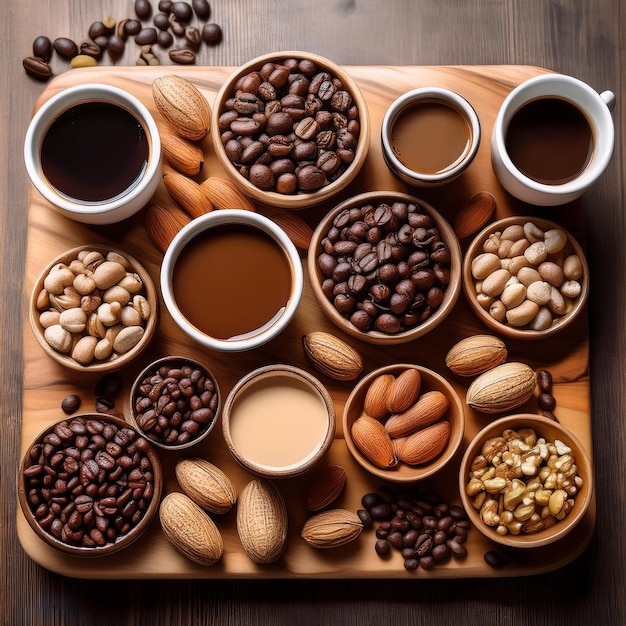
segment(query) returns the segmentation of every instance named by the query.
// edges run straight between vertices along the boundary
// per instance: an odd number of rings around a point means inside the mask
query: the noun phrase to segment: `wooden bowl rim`
[[[313,293],[319,305],[330,320],[340,329],[355,338],[371,344],[386,345],[394,345],[408,342],[420,338],[441,324],[452,311],[458,300],[461,291],[462,275],[462,257],[460,243],[448,221],[430,204],[410,194],[394,191],[363,192],[343,201],[328,212],[319,222],[313,233],[307,256],[308,275]],[[444,299],[440,307],[423,323],[408,330],[392,335],[373,330],[363,331],[357,328],[339,313],[322,292],[320,272],[316,262],[322,240],[335,216],[344,209],[354,206],[385,201],[385,200],[400,201],[415,203],[427,212],[435,221],[443,240],[447,245],[452,256],[450,282],[444,293]]]
[[[468,517],[473,525],[487,538],[502,545],[519,548],[535,548],[554,542],[568,534],[583,518],[590,506],[594,489],[594,479],[592,462],[585,448],[578,438],[566,427],[552,419],[537,414],[521,413],[503,417],[489,423],[475,435],[467,446],[461,461],[459,473],[459,490],[462,503]],[[499,535],[494,528],[489,527],[480,520],[479,513],[473,506],[465,490],[469,465],[487,439],[501,435],[506,428],[528,427],[533,428],[539,437],[544,437],[549,441],[551,440],[543,434],[543,429],[559,434],[557,438],[562,439],[573,451],[579,475],[583,478],[583,486],[576,495],[574,508],[565,519],[550,527],[536,533],[521,535]]]
[[[304,209],[323,203],[344,189],[356,176],[365,162],[370,148],[371,136],[371,123],[367,103],[357,83],[343,67],[327,58],[317,54],[303,51],[292,50],[264,54],[250,60],[234,70],[222,85],[217,94],[214,102],[211,119],[211,132],[215,155],[230,179],[245,195],[264,205],[296,210]],[[360,131],[354,159],[339,178],[321,189],[316,191],[291,195],[259,189],[239,174],[225,154],[219,131],[219,120],[223,101],[230,96],[234,84],[242,75],[258,69],[268,62],[285,60],[290,58],[306,59],[312,61],[341,80],[349,91],[359,110]]]
[[[568,326],[577,318],[584,308],[587,302],[589,293],[589,269],[584,251],[579,243],[567,229],[552,221],[544,218],[531,216],[511,216],[491,223],[481,230],[471,241],[464,255],[462,277],[463,289],[470,306],[479,319],[490,329],[512,339],[535,340],[548,338]],[[528,329],[515,328],[497,321],[476,301],[476,292],[473,279],[471,275],[471,263],[476,256],[485,239],[494,232],[516,224],[523,224],[527,222],[533,222],[544,230],[553,228],[557,228],[566,233],[569,247],[580,257],[583,269],[582,291],[571,310],[564,315],[555,320],[550,328],[540,331]]]
[[[387,481],[397,483],[412,483],[429,478],[445,467],[454,457],[458,451],[463,439],[465,427],[465,411],[463,402],[450,382],[435,371],[417,364],[407,363],[398,363],[381,367],[369,373],[356,384],[346,400],[342,418],[343,433],[346,445],[353,458],[368,472]],[[404,463],[392,469],[381,469],[365,458],[356,447],[351,437],[351,427],[356,418],[362,413],[361,409],[366,390],[375,378],[381,375],[390,373],[397,375],[407,369],[415,369],[420,372],[422,388],[426,390],[441,389],[450,401],[447,418],[451,427],[449,440],[443,451],[433,460],[421,466],[410,466]],[[455,419],[450,419],[452,414],[456,415]]]
[[[89,374],[111,372],[119,369],[126,365],[139,355],[151,342],[157,327],[159,315],[159,303],[155,284],[145,267],[131,254],[120,248],[103,244],[87,244],[72,248],[56,256],[42,271],[34,282],[29,302],[29,320],[32,331],[37,341],[46,354],[58,363],[71,371]],[[143,336],[137,345],[125,354],[102,361],[94,361],[88,365],[81,365],[69,356],[56,351],[46,342],[39,319],[40,314],[36,305],[38,295],[42,289],[45,277],[55,265],[76,259],[79,253],[85,250],[90,250],[102,252],[113,252],[121,255],[129,261],[133,269],[142,279],[145,289],[145,296],[150,306],[151,312],[150,318],[146,322]]]

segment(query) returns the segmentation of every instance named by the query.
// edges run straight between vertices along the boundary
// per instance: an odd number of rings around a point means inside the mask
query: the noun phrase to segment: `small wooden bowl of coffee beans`
[[[152,362],[139,373],[131,387],[130,396],[130,418],[139,432],[157,447],[169,450],[179,450],[187,448],[203,440],[214,427],[221,407],[220,394],[218,384],[211,372],[204,366],[196,361],[186,357],[176,356],[167,356]]]
[[[448,222],[430,205],[406,193],[378,191],[360,194],[344,201],[329,212],[315,229],[308,252],[308,271],[313,292],[324,313],[344,332],[367,343],[387,345],[405,343],[421,337],[442,323],[456,304],[460,292],[462,260],[459,242]]]
[[[288,51],[267,54],[253,59],[236,70],[225,82],[217,95],[213,109],[211,129],[215,152],[221,164],[241,191],[260,204],[291,209],[299,209],[318,205],[344,189],[355,177],[364,163],[369,149],[371,129],[366,102],[356,83],[346,71],[329,59],[307,52]]]
[[[587,302],[589,290],[589,271],[583,249],[573,236],[558,224],[541,218],[519,216],[501,219],[487,226],[473,239],[465,255],[463,270],[463,285],[467,300],[478,317],[486,326],[497,333],[513,339],[534,340],[545,339],[569,326],[581,313]]]
[[[158,508],[163,482],[161,465],[157,454],[152,445],[124,420],[108,415],[96,413],[83,413],[57,421],[44,429],[27,448],[20,465],[17,486],[19,503],[25,518],[38,537],[54,548],[71,555],[89,557],[108,555],[127,547],[145,532]]]
[[[583,523],[593,499],[594,481],[592,463],[583,445],[568,428],[549,418],[533,414],[517,414],[498,419],[485,427],[471,440],[461,461],[459,476],[459,490],[462,502],[470,521],[485,537],[499,544],[517,548],[534,548],[555,542],[574,530],[576,526]]]
[[[158,323],[158,299],[154,282],[145,268],[125,251],[114,247],[93,244],[80,246],[66,251],[54,258],[43,270],[33,285],[29,308],[30,325],[36,339],[46,354],[67,369],[81,373],[101,374],[120,369],[138,356],[151,341]]]

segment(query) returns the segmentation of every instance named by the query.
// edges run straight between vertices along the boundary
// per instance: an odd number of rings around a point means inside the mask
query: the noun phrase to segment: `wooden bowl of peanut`
[[[547,338],[567,327],[580,315],[586,304],[589,292],[589,270],[583,249],[573,236],[558,224],[541,218],[519,216],[506,218],[492,223],[481,231],[470,244],[465,254],[463,266],[463,285],[467,300],[478,317],[487,327],[499,334],[515,339],[537,340]]]
[[[554,420],[534,414],[518,414],[502,418],[489,424],[472,439],[462,458],[459,475],[459,489],[463,505],[471,522],[483,535],[497,543],[511,547],[534,548],[554,542],[568,534],[583,519],[592,501],[594,486],[593,470],[590,458],[581,442],[566,428]]]
[[[93,244],[77,247],[66,251],[54,258],[43,270],[33,285],[29,307],[29,322],[35,337],[46,354],[63,366],[73,371],[87,373],[103,373],[117,370],[130,362],[149,344],[156,330],[158,319],[158,299],[154,282],[145,268],[125,251],[113,247]]]

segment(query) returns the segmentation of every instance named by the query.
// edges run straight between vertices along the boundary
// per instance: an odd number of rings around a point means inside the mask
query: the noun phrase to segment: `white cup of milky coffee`
[[[612,156],[614,145],[614,125],[611,113],[615,100],[614,94],[608,90],[600,94],[585,83],[571,76],[549,73],[534,77],[520,84],[505,99],[498,112],[493,131],[491,143],[492,166],[499,181],[512,196],[527,203],[540,206],[555,206],[570,202],[581,196],[604,172]]]
[[[195,219],[181,229],[168,246],[161,265],[160,280],[162,296],[167,310],[180,329],[201,346],[222,352],[241,352],[254,349],[276,338],[289,324],[297,311],[304,289],[304,276],[301,259],[295,246],[284,231],[270,219],[258,213],[239,209],[210,212]]]
[[[161,179],[161,142],[156,122],[147,108],[132,94],[115,86],[95,83],[74,86],[63,90],[53,96],[37,109],[27,129],[24,146],[25,165],[34,187],[58,212],[76,221],[97,225],[116,223],[128,218],[137,212],[149,202]]]
[[[381,132],[382,151],[386,164],[397,176],[410,185],[426,188],[443,185],[457,178],[467,170],[477,153],[481,138],[481,128],[478,116],[471,104],[461,95],[451,90],[437,87],[423,87],[406,92],[396,99],[387,110],[382,123]]]

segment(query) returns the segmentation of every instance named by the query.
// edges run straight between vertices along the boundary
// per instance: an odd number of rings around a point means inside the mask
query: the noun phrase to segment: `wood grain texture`
[[[147,535],[123,552],[95,561],[61,556],[43,544],[18,513],[18,533],[23,546],[34,561],[55,572],[88,578],[205,577],[332,577],[411,578],[488,577],[494,572],[483,560],[483,554],[493,546],[476,531],[469,533],[467,560],[409,574],[401,565],[401,558],[382,562],[373,551],[374,532],[364,533],[355,545],[333,551],[314,551],[298,537],[307,515],[301,495],[307,491],[310,476],[278,482],[288,504],[289,534],[286,554],[272,567],[255,566],[242,551],[232,516],[214,518],[224,536],[225,555],[216,567],[196,566],[173,551],[155,521]],[[373,128],[371,147],[364,169],[342,195],[348,197],[367,190],[407,189],[385,167],[378,140],[382,118],[392,100],[415,84],[453,88],[473,104],[481,121],[483,137],[489,137],[499,105],[514,85],[545,70],[522,66],[346,67],[363,91]],[[151,358],[175,354],[190,355],[209,367],[221,387],[222,397],[257,363],[284,362],[311,369],[302,351],[301,336],[315,329],[340,334],[325,317],[312,296],[307,277],[303,301],[291,325],[275,340],[257,350],[228,357],[201,350],[172,324],[165,310],[149,351],[121,371],[127,387]],[[76,244],[110,241],[138,258],[157,282],[162,256],[146,235],[143,212],[119,225],[101,228],[79,225],[57,214],[33,189],[30,205],[26,289],[29,293],[38,275],[56,254]],[[554,376],[558,419],[578,436],[591,454],[587,331],[585,314],[573,327],[540,344],[508,341],[509,360],[524,360],[536,368],[548,367]],[[24,324],[25,358],[22,441],[22,453],[45,426],[63,416],[58,408],[65,394],[77,394],[83,399],[82,410],[89,410],[93,401],[81,375],[71,376],[33,343],[29,324]],[[462,400],[471,379],[452,380],[442,361],[456,340],[485,330],[462,298],[449,317],[433,332],[409,344],[379,348],[347,339],[362,354],[368,371],[388,362],[420,363],[449,378]],[[429,195],[432,204],[451,220],[456,208],[479,190],[493,190],[497,199],[496,219],[522,210],[500,191],[491,169],[488,141],[483,140],[475,161],[460,181]],[[137,95],[163,125],[151,95],[151,81],[165,70],[100,68],[67,73],[52,82],[38,101],[37,107],[64,88],[89,81],[117,85]],[[509,576],[523,576],[557,569],[578,556],[590,540],[595,520],[595,505],[574,533],[555,546],[515,556],[499,573]],[[325,463],[337,463],[348,469],[348,485],[338,506],[356,511],[364,494],[379,489],[380,481],[359,469],[345,446],[341,424],[342,408],[353,385],[325,379],[337,409],[337,435]],[[192,451],[215,464],[229,475],[239,493],[251,478],[230,456],[218,428]],[[212,105],[218,88],[232,68],[197,67],[171,70],[195,83]],[[430,483],[446,500],[459,504],[456,482],[459,457]],[[198,179],[225,175],[208,139],[204,141],[205,167]],[[465,443],[492,418],[466,408]],[[181,454],[164,453],[166,492],[179,489],[172,472],[172,464]],[[580,233],[582,207],[572,206],[564,227]],[[314,225],[325,215],[325,206],[297,212]],[[117,409],[129,415],[128,388],[117,402]],[[527,412],[538,412],[535,397],[525,405]]]
[[[626,136],[620,106],[626,96],[625,63],[626,6],[622,0],[396,0],[391,4],[373,0],[322,0],[308,4],[294,0],[212,1],[213,19],[224,27],[225,41],[217,48],[203,49],[199,65],[237,65],[270,50],[307,49],[347,65],[436,65],[529,64],[573,74],[599,90],[610,88],[619,96],[615,116],[618,138],[614,159],[605,175],[585,197],[586,239],[593,284],[589,312],[592,429],[597,481],[596,529],[589,548],[577,559],[557,572],[523,578],[462,579],[414,580],[203,580],[87,581],[58,576],[38,566],[22,550],[16,532],[14,471],[21,448],[23,369],[22,365],[24,293],[29,187],[21,159],[23,137],[35,102],[46,86],[25,77],[20,64],[36,35],[69,36],[81,41],[90,23],[104,15],[127,16],[132,12],[132,0],[61,0],[45,3],[27,0],[7,4],[1,26],[0,103],[3,112],[0,123],[0,188],[3,192],[0,204],[0,278],[5,294],[0,310],[0,346],[2,350],[0,421],[0,485],[2,517],[0,524],[0,624],[73,625],[77,623],[173,626],[192,624],[385,624],[390,622],[447,626],[452,623],[515,625],[626,623],[626,571],[623,565],[626,555],[626,429],[624,305],[624,167],[622,146]],[[136,50],[129,48],[117,65],[134,66]],[[57,75],[68,67],[56,58],[52,64]]]

